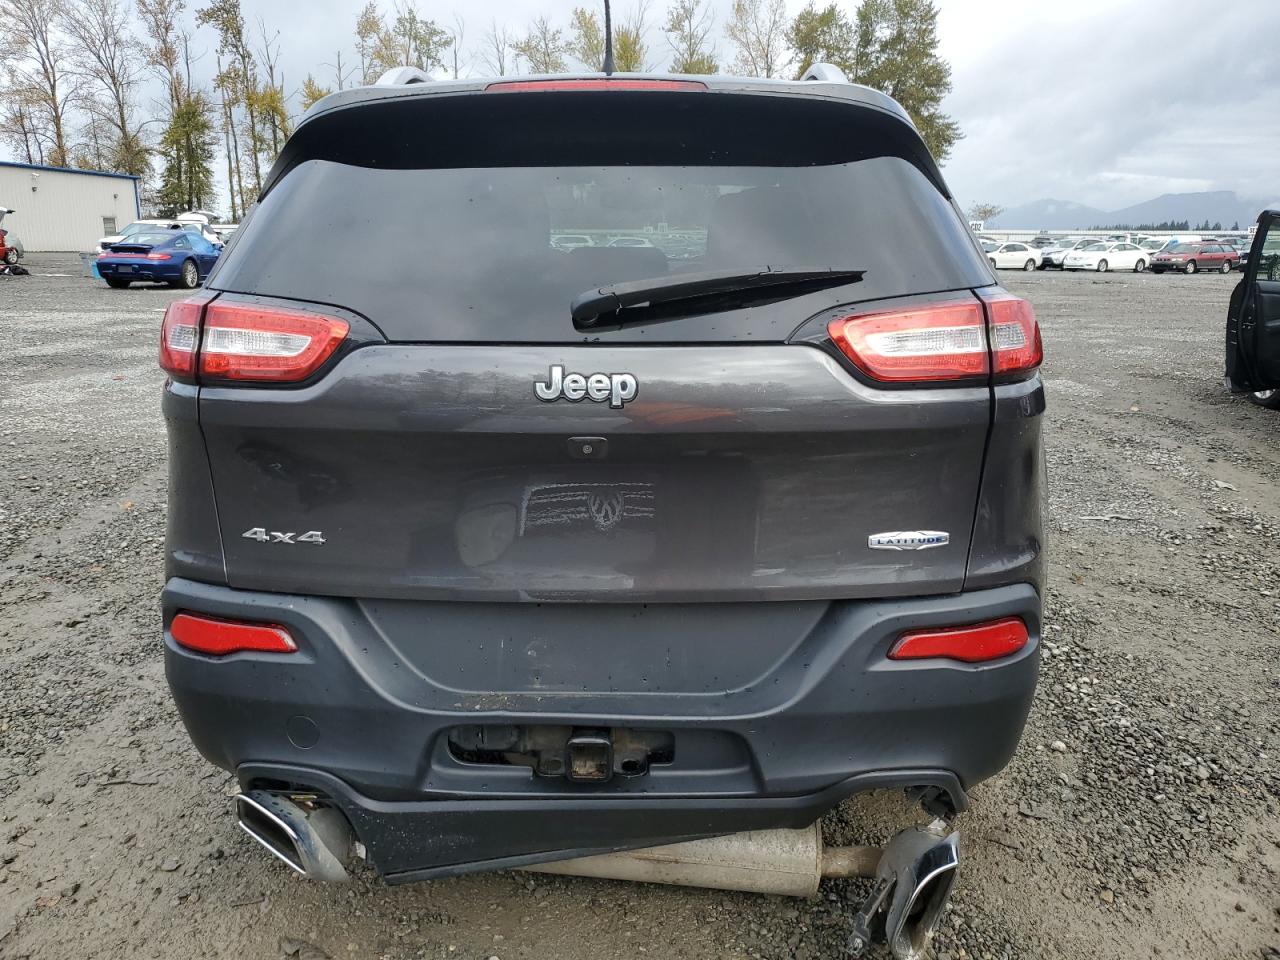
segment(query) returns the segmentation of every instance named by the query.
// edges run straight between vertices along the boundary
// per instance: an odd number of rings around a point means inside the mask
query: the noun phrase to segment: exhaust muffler
[[[344,815],[334,807],[301,805],[286,797],[263,790],[253,790],[234,796],[238,823],[247,834],[295,871],[309,878],[332,883],[342,883],[349,879],[346,866],[358,853],[355,837]]]
[[[764,830],[532,865],[526,871],[803,897],[817,895],[820,880],[829,877],[873,877],[882,851],[876,847],[824,847],[818,823],[808,828]]]

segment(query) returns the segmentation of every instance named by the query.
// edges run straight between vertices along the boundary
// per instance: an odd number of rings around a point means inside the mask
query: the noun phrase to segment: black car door
[[[1229,388],[1235,392],[1250,392],[1280,388],[1280,210],[1269,210],[1260,215],[1244,278],[1232,292],[1226,334],[1226,374]]]

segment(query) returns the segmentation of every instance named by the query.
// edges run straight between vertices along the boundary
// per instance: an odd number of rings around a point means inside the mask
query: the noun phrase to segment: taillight
[[[918,630],[903,634],[888,653],[888,659],[895,660],[945,658],[970,663],[986,662],[1011,655],[1023,649],[1029,641],[1028,629],[1020,618],[1010,617],[986,623],[962,627]]]
[[[976,300],[970,299],[924,304],[908,308],[836,318],[828,323],[828,333],[835,345],[867,376],[883,382],[936,381],[986,377],[989,372],[988,347],[982,305]]]
[[[196,364],[196,350],[199,334],[201,313],[210,298],[203,294],[170,303],[165,312],[160,337],[159,366],[174,379],[189,382],[194,380]],[[110,256],[108,252],[101,256]]]
[[[162,253],[150,252],[146,254],[146,259],[149,261],[167,261],[172,259],[171,255],[167,253]]]
[[[334,352],[347,336],[349,326],[346,321],[332,317],[258,305],[218,301],[206,309],[199,355],[199,372],[202,377],[248,381],[291,382],[301,381],[316,371]]]
[[[222,656],[240,652],[290,653],[297,652],[297,645],[285,627],[272,624],[233,621],[186,613],[180,613],[174,617],[169,630],[175,642],[186,649],[213,656]]]
[[[490,83],[484,88],[486,92],[529,92],[552,91],[659,90],[706,91],[706,84],[700,81],[680,80],[624,78],[580,78],[576,79],[520,81],[498,81]]]
[[[991,350],[993,362],[993,371],[997,376],[1030,372],[1039,367],[1044,356],[1041,335],[1033,308],[1027,300],[1005,293],[979,293],[989,312]]]

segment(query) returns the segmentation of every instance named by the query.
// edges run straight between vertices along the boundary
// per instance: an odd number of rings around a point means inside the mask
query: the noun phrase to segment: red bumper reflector
[[[1026,625],[1020,618],[1012,617],[986,623],[963,627],[921,630],[904,633],[887,654],[890,660],[904,660],[934,658],[946,658],[971,663],[990,661],[1014,654],[1025,647],[1029,639]]]
[[[297,645],[284,627],[270,624],[235,622],[180,612],[171,622],[170,633],[181,647],[212,656],[220,656],[241,652],[290,653],[297,651]]]

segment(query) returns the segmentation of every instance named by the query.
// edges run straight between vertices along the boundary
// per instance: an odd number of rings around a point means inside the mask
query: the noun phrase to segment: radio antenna
[[[605,22],[604,26],[605,36],[604,58],[602,68],[603,74],[612,75],[616,69],[614,60],[611,15],[610,0],[604,0]]]

